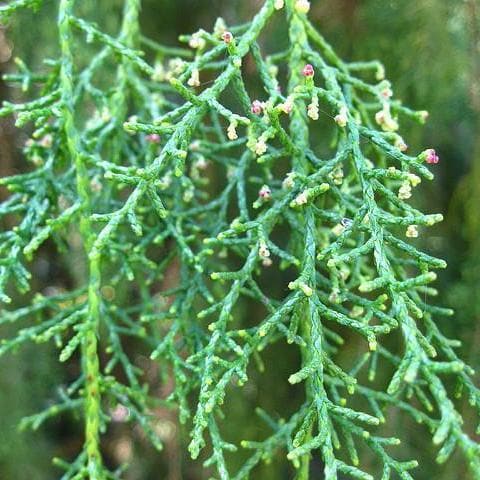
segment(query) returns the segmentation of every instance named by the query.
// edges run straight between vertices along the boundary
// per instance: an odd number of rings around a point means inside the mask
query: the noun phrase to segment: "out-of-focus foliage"
[[[472,94],[478,74],[474,70],[475,47],[479,18],[472,15],[474,0],[409,0],[395,1],[373,0],[328,0],[313,2],[312,15],[330,42],[335,44],[342,57],[352,60],[379,58],[386,66],[388,78],[394,80],[395,94],[411,106],[422,109],[428,106],[432,118],[423,133],[407,134],[412,150],[423,144],[438,146],[443,160],[436,184],[423,191],[421,202],[430,210],[448,212],[447,220],[431,237],[421,239],[430,252],[448,258],[450,270],[441,277],[442,285],[441,298],[448,298],[458,311],[454,325],[449,318],[442,325],[448,333],[465,340],[465,353],[472,364],[480,363],[474,349],[479,336],[480,306],[476,293],[480,280],[480,230],[477,211],[480,204],[479,146],[475,139],[479,134],[478,110],[475,106]],[[53,352],[41,350],[42,362],[36,360],[41,351],[33,349],[8,361],[20,363],[21,367],[2,364],[0,386],[7,383],[18,392],[19,402],[8,396],[0,396],[0,411],[13,413],[2,418],[9,427],[1,430],[7,438],[0,453],[0,478],[52,478],[52,474],[45,474],[48,452],[40,454],[39,443],[52,450],[51,443],[66,436],[66,450],[57,454],[69,454],[76,435],[67,419],[64,424],[47,431],[40,431],[25,441],[12,431],[21,411],[35,411],[45,406],[44,400],[51,391],[43,379],[55,384],[51,371],[46,375],[45,368],[54,369]],[[258,7],[259,2],[234,0],[214,2],[185,0],[159,2],[148,0],[143,3],[142,22],[148,35],[166,43],[175,44],[178,34],[213,25],[212,11],[232,22],[246,20]],[[282,396],[279,384],[290,370],[287,363],[296,361],[296,355],[289,346],[284,348],[285,365],[278,365],[278,379],[271,375],[267,384],[262,374],[254,374],[247,391],[247,400],[228,399],[238,424],[227,424],[226,437],[233,437],[240,424],[247,438],[255,437],[258,428],[251,414],[254,405],[261,404],[271,411],[288,401],[299,402],[301,389],[295,398],[287,398],[287,389]],[[9,31],[18,55],[35,65],[46,55],[54,56],[59,52],[43,50],[56,35],[51,19],[55,17],[56,2],[48,1],[51,15],[35,15],[25,12]],[[444,480],[462,476],[465,466],[457,456],[447,469],[428,462],[430,443],[423,429],[407,424],[410,434],[400,453],[405,458],[418,457],[431,470],[420,479],[433,477]],[[150,459],[138,471],[150,471],[151,475],[131,478],[157,478],[156,472],[165,470],[168,480],[177,480],[182,454],[175,445],[178,435],[167,448],[166,465],[152,452],[142,453]],[[102,27],[111,32],[117,31],[123,1],[99,2],[88,0],[82,2],[82,13],[101,19]],[[291,478],[291,474],[274,465],[259,471],[259,479]],[[37,389],[25,391],[25,375],[32,375],[39,380]],[[130,447],[120,442],[110,447],[119,456]],[[202,479],[200,469],[192,468],[185,478]],[[272,44],[284,42],[283,34],[276,39],[274,30],[270,39]],[[43,469],[29,475],[28,470],[34,463]],[[271,398],[270,392],[275,389],[280,398]],[[406,428],[403,422],[391,429]],[[11,455],[15,451],[21,461]],[[12,368],[18,373],[12,377]],[[173,421],[170,428],[177,428]]]

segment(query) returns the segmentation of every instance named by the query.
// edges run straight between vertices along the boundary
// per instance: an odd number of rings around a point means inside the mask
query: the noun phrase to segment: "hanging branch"
[[[72,463],[55,460],[65,471],[63,478],[120,479],[120,473],[107,471],[100,448],[106,424],[118,417],[137,423],[158,450],[162,448],[152,413],[159,404],[178,409],[179,419],[192,432],[188,450],[194,459],[209,449],[205,467],[215,469],[220,480],[254,478],[256,465],[281,453],[292,465],[299,480],[308,480],[312,456],[321,457],[326,480],[335,480],[344,475],[360,479],[411,479],[417,460],[399,461],[389,447],[400,444],[400,438],[381,436],[381,424],[388,423],[392,408],[426,426],[439,449],[437,460],[444,463],[457,446],[469,464],[472,478],[480,478],[480,448],[468,431],[449,392],[445,376],[453,377],[479,414],[480,392],[471,380],[473,372],[454,352],[459,343],[442,335],[433,318],[453,312],[426,302],[437,275],[431,270],[446,267],[446,262],[420,250],[413,239],[443,218],[438,214],[424,214],[407,201],[423,179],[430,180],[439,155],[431,148],[414,155],[398,132],[405,117],[424,124],[428,113],[411,110],[395,99],[380,62],[343,62],[307,18],[311,3],[305,0],[267,0],[249,23],[231,28],[218,18],[213,32],[200,31],[181,38],[191,49],[165,47],[141,36],[139,21],[140,0],[126,0],[119,36],[103,33],[102,27],[77,16],[73,0],[58,1],[59,57],[44,76],[30,72],[23,64],[6,80],[23,86],[40,83],[36,98],[17,104],[5,102],[0,115],[16,114],[18,127],[33,123],[33,133],[23,149],[30,171],[0,180],[11,194],[0,206],[0,216],[17,219],[17,226],[0,234],[0,301],[7,303],[30,290],[29,262],[47,242],[56,252],[56,260],[70,267],[76,287],[69,292],[35,296],[31,303],[3,310],[1,323],[31,322],[0,345],[0,356],[28,341],[45,342],[55,339],[61,362],[73,361],[78,352],[83,371],[63,393],[58,404],[25,419],[22,426],[37,428],[48,419],[68,411],[82,411],[85,434],[83,449]],[[267,427],[263,441],[244,440],[239,446],[223,437],[222,424],[231,418],[223,406],[228,391],[245,385],[253,360],[260,363],[263,349],[284,339],[301,351],[301,365],[292,366],[289,384],[304,384],[304,404],[281,422],[258,410]],[[129,339],[167,376],[172,375],[175,384],[168,398],[160,399],[148,389],[152,380],[135,362]],[[265,53],[261,41],[272,17],[282,17],[289,41],[286,51]],[[256,70],[262,98],[250,94],[242,65],[248,55]],[[346,369],[341,355],[345,338],[356,339],[354,368]],[[394,373],[385,388],[373,383],[380,358]],[[229,457],[241,447],[253,452],[237,471],[232,473]],[[241,307],[261,305],[268,314],[253,323],[240,313]],[[381,464],[381,471],[373,473],[357,450],[363,444]],[[268,295],[264,272],[273,269],[281,296]],[[86,39],[96,49],[85,64],[76,54]],[[69,244],[83,264],[75,273],[63,244]],[[38,2],[17,1],[2,9],[7,13]],[[112,89],[95,80],[109,74]],[[287,282],[286,269],[295,277]]]

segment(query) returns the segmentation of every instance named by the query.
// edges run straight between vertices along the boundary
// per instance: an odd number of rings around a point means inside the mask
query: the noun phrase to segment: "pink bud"
[[[49,148],[52,146],[53,140],[52,135],[48,134],[46,134],[40,141],[40,145],[45,148]]]
[[[381,92],[382,97],[386,99],[388,99],[392,97],[393,95],[393,93],[391,89],[392,88],[386,87]]]
[[[226,44],[230,44],[232,42],[233,38],[232,32],[226,31],[224,32],[223,32],[221,37]]]
[[[115,408],[111,413],[111,417],[113,421],[118,422],[123,422],[127,420],[129,416],[129,409],[123,405],[119,404]]]
[[[155,133],[154,134],[150,134],[146,136],[146,140],[151,143],[159,143],[161,138],[159,137],[161,136]]]
[[[259,194],[259,197],[265,200],[269,200],[271,197],[271,189],[266,185],[264,185],[259,191],[258,196]]]
[[[256,115],[262,114],[263,108],[262,102],[261,102],[258,100],[254,100],[252,103],[251,108],[251,112]]]
[[[439,157],[434,149],[427,149],[425,152],[426,156],[425,159],[426,163],[431,164],[435,164],[439,163],[440,158]]]
[[[303,76],[308,77],[313,77],[315,73],[313,66],[310,64],[306,64],[302,72]]]

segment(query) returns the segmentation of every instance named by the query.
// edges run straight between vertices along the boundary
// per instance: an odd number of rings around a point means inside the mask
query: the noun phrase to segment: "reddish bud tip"
[[[146,140],[151,143],[159,143],[160,141],[160,135],[153,133],[155,134],[150,134],[146,136]]]
[[[267,200],[271,198],[271,189],[266,185],[264,185],[259,191],[258,196],[259,194],[259,197],[265,200]]]
[[[425,162],[429,164],[435,164],[439,163],[440,158],[439,157],[434,149],[429,149],[424,153],[426,153]]]
[[[258,115],[262,113],[263,111],[263,107],[262,102],[261,102],[258,100],[254,100],[252,103],[251,108],[251,112],[256,115]]]
[[[233,38],[232,32],[226,31],[222,33],[222,37],[223,41],[227,44],[229,44],[232,42]]]
[[[306,77],[313,77],[315,73],[313,66],[311,64],[307,64],[303,69],[302,74]]]

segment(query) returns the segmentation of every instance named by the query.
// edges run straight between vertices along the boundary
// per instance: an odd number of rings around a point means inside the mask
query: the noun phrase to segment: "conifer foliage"
[[[457,341],[445,337],[435,323],[439,316],[452,316],[452,310],[429,304],[436,269],[447,265],[416,247],[414,239],[443,218],[438,214],[422,213],[408,202],[421,179],[432,180],[439,157],[433,148],[413,155],[398,132],[401,121],[424,123],[428,113],[409,109],[395,98],[380,62],[350,63],[342,60],[307,18],[311,3],[305,0],[266,0],[250,22],[233,27],[218,19],[212,33],[202,30],[183,38],[189,48],[166,47],[144,37],[139,26],[140,0],[125,0],[123,23],[116,37],[78,14],[75,0],[58,0],[58,57],[45,60],[46,70],[36,74],[18,59],[16,72],[5,76],[8,83],[21,88],[28,101],[4,104],[0,115],[15,115],[16,125],[30,133],[22,151],[29,164],[27,172],[0,179],[9,194],[0,207],[4,227],[0,235],[0,324],[17,324],[16,335],[1,340],[0,355],[13,351],[26,342],[55,342],[61,362],[80,362],[82,373],[60,392],[57,404],[24,420],[22,426],[36,428],[55,416],[73,410],[84,425],[84,446],[75,459],[55,460],[66,479],[121,479],[123,467],[109,472],[102,454],[102,434],[119,415],[139,426],[157,449],[163,448],[153,412],[160,405],[174,409],[190,434],[188,449],[193,460],[204,454],[205,466],[219,480],[255,478],[257,464],[280,456],[290,462],[298,480],[308,480],[312,457],[321,459],[325,479],[415,478],[416,460],[398,460],[394,448],[402,439],[382,435],[382,424],[388,423],[393,410],[426,426],[438,448],[437,460],[444,463],[456,448],[469,464],[472,478],[480,478],[480,448],[458,412],[455,398],[466,397],[479,417],[480,393],[472,381],[473,370],[456,356]],[[302,365],[292,365],[288,382],[304,386],[304,403],[284,420],[258,408],[262,439],[244,439],[238,446],[222,435],[222,425],[230,420],[227,392],[240,396],[252,370],[262,365],[262,352],[274,343],[289,343],[300,351]],[[71,272],[71,287],[30,294],[33,261],[46,249]],[[283,50],[266,53],[263,46],[270,22],[286,27],[287,39]],[[42,14],[40,0],[16,0],[0,8],[2,22],[24,6]],[[147,352],[161,379],[153,379],[137,361],[137,352]],[[174,386],[166,399],[148,384],[173,378]],[[228,459],[241,449],[249,452],[243,465],[234,472]],[[364,463],[357,451],[370,450],[378,462],[378,472]],[[355,359],[346,366],[342,356],[346,341],[355,343]],[[392,373],[385,386],[375,377],[379,367]],[[253,96],[252,71],[261,88]],[[78,52],[83,49],[93,52],[86,62]],[[245,315],[245,304],[257,315]]]

